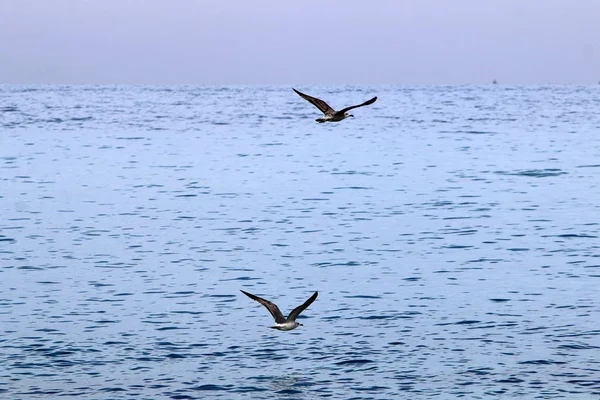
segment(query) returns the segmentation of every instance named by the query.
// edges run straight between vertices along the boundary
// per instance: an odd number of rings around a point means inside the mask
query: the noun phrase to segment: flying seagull
[[[287,318],[284,317],[277,305],[257,296],[241,290],[242,293],[266,307],[274,318],[276,325],[269,328],[285,331],[291,330],[304,325],[295,321],[301,312],[305,310],[308,306],[314,302],[318,295],[316,291],[306,302],[292,310],[292,311]]]
[[[349,117],[355,117],[351,114],[346,113],[355,108],[356,108],[372,104],[377,100],[377,96],[361,104],[347,107],[339,111],[336,111],[332,108],[324,101],[320,99],[307,95],[299,91],[294,88],[292,88],[297,94],[318,108],[320,111],[324,113],[324,116],[315,120],[320,123],[329,122],[337,122]]]

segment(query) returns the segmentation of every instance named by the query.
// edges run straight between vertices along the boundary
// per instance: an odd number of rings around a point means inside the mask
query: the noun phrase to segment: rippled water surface
[[[495,87],[298,87],[340,108],[379,95],[377,103],[354,111],[355,118],[335,124],[315,124],[319,111],[286,87],[258,87],[0,86],[0,398],[170,399],[369,399],[492,398],[587,399],[600,397],[600,87]],[[240,289],[271,299],[287,312],[319,290],[319,297],[298,319],[304,326],[289,332],[274,331],[268,311],[240,293]]]

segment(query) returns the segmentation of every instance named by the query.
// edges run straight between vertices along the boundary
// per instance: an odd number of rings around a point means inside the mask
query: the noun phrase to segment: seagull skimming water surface
[[[320,99],[307,95],[293,88],[292,88],[297,94],[318,108],[325,115],[322,117],[315,120],[320,123],[329,122],[336,122],[340,121],[349,117],[355,117],[351,114],[347,114],[350,110],[372,104],[377,100],[377,97],[373,97],[373,98],[361,104],[347,107],[337,112],[324,101]]]
[[[291,311],[287,318],[284,317],[277,305],[271,302],[242,290],[241,291],[242,293],[266,307],[273,317],[276,324],[269,328],[285,331],[291,330],[304,325],[295,321],[301,312],[305,310],[308,306],[314,302],[318,295],[317,291],[305,302]]]

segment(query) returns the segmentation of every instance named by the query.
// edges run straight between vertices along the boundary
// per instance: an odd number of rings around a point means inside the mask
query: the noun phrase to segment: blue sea
[[[320,97],[338,109],[378,96],[376,104],[352,111],[355,117],[338,123],[317,124],[318,110],[285,86],[1,86],[0,98],[0,398],[5,399],[490,399],[596,399],[600,397],[600,86],[309,86],[296,89]],[[318,291],[319,297],[297,320],[305,325],[287,333],[269,329],[274,322],[266,309],[242,294],[241,289],[273,301],[286,313]]]

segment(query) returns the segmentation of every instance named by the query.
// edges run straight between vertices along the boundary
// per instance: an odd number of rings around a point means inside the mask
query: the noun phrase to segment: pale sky
[[[0,83],[121,84],[332,84],[482,84],[497,79],[500,84],[597,84],[600,80],[600,0],[243,0],[0,0]]]

